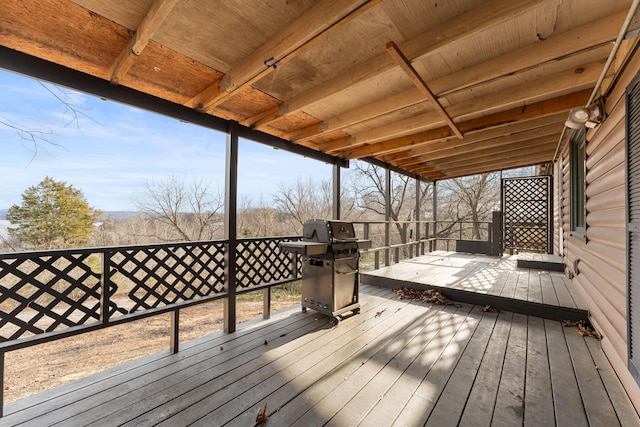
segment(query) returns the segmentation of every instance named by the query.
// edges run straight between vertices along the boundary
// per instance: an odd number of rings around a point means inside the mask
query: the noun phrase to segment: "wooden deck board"
[[[493,330],[493,335],[489,342],[474,380],[461,420],[460,425],[465,426],[490,426],[500,382],[510,330],[513,313],[503,312],[498,315],[502,321],[498,322]],[[511,425],[522,424],[520,419],[519,422]]]
[[[638,418],[596,340],[580,336],[574,328],[563,328],[560,322],[507,312],[493,313],[468,304],[443,306],[399,300],[389,289],[361,286],[362,311],[332,327],[326,316],[310,311],[302,314],[300,307],[273,315],[273,319],[242,326],[235,334],[216,333],[183,345],[179,354],[159,353],[7,406],[1,425],[140,425],[211,425],[252,426],[258,408],[267,402],[270,425],[287,426],[342,425],[420,425],[529,426],[550,425],[637,426]]]
[[[509,335],[502,371],[496,370],[495,376],[499,376],[499,382],[495,404],[492,409],[491,424],[486,424],[497,427],[503,426],[508,427],[518,425],[523,425],[526,368],[527,334],[527,316],[519,314],[514,314]]]
[[[522,396],[524,400],[524,427],[549,426],[555,426],[554,408],[548,352],[544,319],[529,316],[527,324],[530,331],[527,336],[526,367],[526,381],[525,394]]]
[[[449,342],[456,337],[466,318],[466,314],[472,308],[468,306],[463,306],[441,323],[440,327],[437,332],[430,337],[430,341],[417,357],[394,383],[386,391],[360,424],[365,426],[370,425],[391,425],[417,390],[425,377],[434,367]]]
[[[588,422],[575,375],[566,343],[561,323],[545,320],[545,327],[547,339],[548,353],[554,356],[549,359],[554,407],[556,418],[556,425],[569,427],[576,426],[587,426]]]

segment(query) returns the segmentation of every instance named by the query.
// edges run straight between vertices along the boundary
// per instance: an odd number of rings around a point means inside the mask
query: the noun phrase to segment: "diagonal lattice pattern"
[[[81,249],[9,254],[0,254],[0,342],[7,341],[83,325],[93,325],[116,317],[213,295],[225,293],[225,241],[87,249]],[[299,259],[281,251],[278,245],[281,241],[299,240],[298,236],[240,240],[237,246],[237,275],[239,287],[248,287],[293,278],[293,267],[299,277],[301,267]],[[108,305],[108,313],[102,313],[101,304],[104,299]],[[101,275],[104,267],[109,271],[108,278]],[[108,295],[102,295],[102,288],[108,285]]]
[[[7,255],[0,259],[0,341],[5,341],[99,321],[100,317],[100,299],[101,295],[100,274],[95,272],[92,267],[99,263],[99,255],[88,251],[55,251],[45,255],[34,254],[28,257]],[[112,302],[109,307],[109,315],[125,312]],[[109,288],[110,296],[116,291],[115,286]]]
[[[114,281],[121,287],[127,289],[129,301],[124,303],[129,313],[199,298],[224,292],[224,243],[206,243],[162,245],[122,249],[112,255],[111,259]]]
[[[281,250],[278,246],[280,242],[299,240],[292,238],[261,238],[263,239],[239,240],[237,246],[237,268],[236,277],[239,288],[245,288],[265,283],[270,283],[292,277],[292,260],[291,255]],[[298,256],[295,259],[299,277],[301,267]]]
[[[522,251],[547,252],[549,248],[550,214],[550,189],[551,181],[549,176],[540,176],[538,177],[516,178],[503,179],[504,242],[506,249],[512,249]]]

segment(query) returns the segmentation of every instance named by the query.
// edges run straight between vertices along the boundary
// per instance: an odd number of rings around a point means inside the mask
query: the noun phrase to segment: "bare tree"
[[[354,169],[351,175],[350,185],[354,199],[356,209],[370,213],[379,218],[385,218],[385,194],[386,190],[385,175],[385,170],[366,162],[353,162]],[[389,217],[396,229],[401,243],[406,243],[408,239],[407,232],[404,222],[414,221],[417,216],[415,203],[416,191],[415,179],[403,175],[392,173],[390,209]],[[428,185],[420,185],[421,212],[425,212],[427,203],[431,196],[432,187]]]
[[[449,225],[439,231],[445,235],[462,222],[471,222],[471,239],[481,239],[480,232],[480,222],[491,221],[491,212],[499,207],[499,174],[493,173],[458,178],[440,181],[439,189],[443,190],[439,195],[439,220],[450,221]]]
[[[178,240],[183,241],[209,240],[216,238],[222,228],[222,211],[224,198],[220,191],[212,192],[209,184],[203,180],[194,179],[190,185],[173,175],[163,181],[154,181],[146,183],[146,200],[135,202],[138,210],[157,225],[152,236],[162,241]]]
[[[323,180],[318,183],[310,178],[306,181],[298,179],[295,186],[288,186],[284,184],[279,184],[278,191],[273,197],[276,208],[283,214],[282,218],[288,227],[287,233],[298,233],[302,230],[302,225],[307,219],[322,218],[331,218],[332,214],[332,189],[330,180]]]

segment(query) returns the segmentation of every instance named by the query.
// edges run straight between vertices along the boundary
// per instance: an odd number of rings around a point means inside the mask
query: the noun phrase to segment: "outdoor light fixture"
[[[569,116],[564,125],[572,129],[579,129],[585,126],[592,128],[596,126],[599,123],[596,121],[600,116],[600,107],[595,103],[585,107],[575,108],[570,111]]]

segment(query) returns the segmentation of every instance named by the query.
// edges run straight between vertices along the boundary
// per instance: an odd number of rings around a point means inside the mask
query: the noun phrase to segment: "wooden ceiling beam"
[[[457,136],[462,139],[464,136],[440,102],[434,95],[425,82],[398,47],[393,41],[388,42],[386,47],[388,52],[400,67],[404,71],[420,92],[431,104]]]
[[[534,81],[521,82],[505,90],[482,96],[474,96],[474,91],[469,89],[465,92],[470,96],[466,100],[457,103],[448,108],[449,113],[458,118],[459,122],[466,116],[493,113],[502,109],[512,108],[516,106],[536,102],[545,97],[550,98],[569,92],[593,87],[603,69],[600,62],[582,65],[578,70],[572,68],[563,72],[541,78]],[[406,134],[410,130],[416,132],[436,127],[443,124],[440,114],[434,110],[422,114],[393,122],[386,125],[353,134],[354,144],[369,144]]]
[[[135,61],[136,57],[140,55],[151,39],[179,0],[155,0],[143,18],[137,29],[112,66],[110,72],[110,82],[115,85],[119,84],[122,78],[129,70]]]
[[[448,144],[434,144],[431,150],[420,155],[419,158],[425,161],[430,161],[458,155],[467,155],[479,150],[484,150],[507,146],[514,144],[525,143],[532,141],[538,141],[541,139],[547,139],[551,138],[557,141],[562,131],[563,125],[557,124],[515,134],[479,141],[471,142],[463,144],[457,144],[455,140]]]
[[[458,125],[463,133],[471,132],[489,127],[493,127],[563,111],[567,111],[574,107],[586,103],[592,90],[587,89],[550,99],[492,114],[487,116],[458,123]],[[451,137],[453,132],[447,127],[442,127],[419,133],[359,147],[341,153],[341,157],[351,159],[372,156],[380,156],[386,153],[400,149],[413,147],[435,139]]]
[[[332,30],[356,17],[361,13],[381,0],[323,0],[310,9],[300,17],[282,29],[274,36],[232,68],[222,80],[215,82],[201,93],[192,98],[186,105],[207,112],[221,104],[230,95],[239,89],[256,81],[266,76],[274,69],[290,60],[302,52],[313,43],[329,34]]]
[[[479,162],[494,160],[498,162],[504,159],[509,159],[515,155],[519,156],[526,155],[536,155],[542,152],[547,152],[555,149],[558,143],[559,134],[557,138],[545,137],[537,138],[533,140],[486,149],[479,148],[473,152],[473,157],[469,157],[469,154],[464,154],[426,161],[424,164],[430,166],[435,166],[438,168],[464,166],[471,166]]]
[[[488,144],[497,143],[501,141],[513,143],[546,135],[561,133],[567,113],[562,112],[552,115],[543,117],[539,119],[528,120],[493,128],[486,131],[479,131],[471,135],[466,136],[464,140],[460,141],[449,139],[431,141],[415,149],[405,150],[382,156],[382,160],[399,166],[415,164],[420,161],[429,160],[428,156],[438,156],[469,144],[488,143]]]
[[[494,172],[504,170],[530,166],[538,164],[547,163],[551,162],[554,152],[549,153],[544,153],[534,156],[529,155],[520,157],[516,156],[510,159],[502,161],[490,161],[453,168],[444,168],[438,171],[448,179],[457,177],[473,175],[477,174]]]
[[[402,43],[400,47],[410,61],[415,61],[454,42],[473,35],[504,21],[527,12],[530,8],[540,4],[541,0],[513,0],[505,4],[504,0],[492,0],[424,33],[408,42]],[[395,67],[395,63],[386,52],[343,72],[339,75],[285,101],[280,113],[272,117],[254,121],[256,127],[264,126],[282,117],[302,110],[306,107],[353,86],[379,76]]]
[[[480,142],[466,146],[465,152],[456,151],[456,147],[449,149],[441,150],[431,155],[422,155],[391,163],[398,167],[410,169],[416,165],[437,164],[440,162],[461,160],[465,158],[468,162],[471,158],[475,159],[479,155],[491,154],[496,155],[516,149],[522,149],[527,148],[533,145],[536,146],[551,141],[557,142],[560,136],[560,132],[556,132],[547,135],[519,138],[514,140],[506,138],[498,138]]]
[[[505,138],[512,138],[517,139],[519,135],[526,137],[535,137],[543,135],[551,131],[555,127],[561,131],[567,116],[565,111],[559,112],[530,119],[514,122],[509,122],[503,125],[480,130],[472,134],[466,136],[463,141],[456,141],[452,139],[440,141],[436,141],[408,150],[408,154],[411,156],[430,154],[445,149],[450,148],[453,143],[457,142],[457,145],[480,142],[492,139]]]
[[[471,67],[452,73],[427,83],[436,96],[441,96],[506,76],[512,75],[552,61],[559,61],[579,54],[585,51],[607,45],[615,39],[628,11],[623,11],[554,36],[531,45]],[[286,139],[297,141],[311,139],[319,134],[336,130],[422,102],[424,101],[417,89],[412,88],[399,94],[332,117],[320,123],[288,134]],[[277,115],[277,110],[269,112],[271,116]]]
[[[478,164],[483,164],[487,162],[494,162],[499,163],[507,161],[516,157],[531,156],[537,156],[541,154],[549,155],[549,151],[554,151],[558,141],[548,138],[540,138],[539,140],[533,141],[527,146],[520,144],[520,148],[510,147],[503,147],[501,151],[497,150],[476,153],[473,158],[466,157],[452,158],[445,158],[430,162],[424,162],[405,169],[419,173],[434,167],[437,170],[454,169],[462,167],[467,167],[471,168]]]

